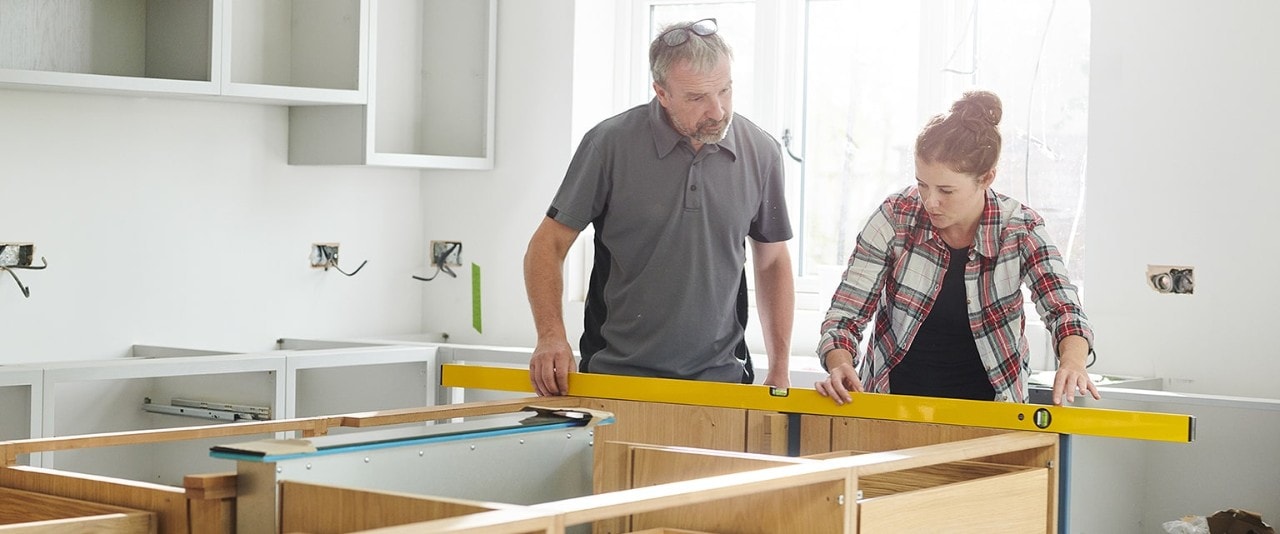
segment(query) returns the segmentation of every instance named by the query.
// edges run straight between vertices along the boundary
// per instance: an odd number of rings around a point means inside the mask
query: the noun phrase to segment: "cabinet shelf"
[[[213,13],[213,0],[174,2],[154,0],[7,0],[0,5],[0,86],[18,88],[41,86],[70,90],[96,90],[195,95],[215,95],[218,89],[212,66],[217,60],[216,33],[220,25]]]
[[[224,35],[221,68],[221,95],[291,105],[336,104],[364,104],[368,100],[365,88],[368,27],[368,2],[359,0],[226,0],[223,4]]]
[[[496,53],[497,0],[5,0],[0,3],[0,88],[193,98],[290,106],[289,164],[360,165],[425,168],[490,169],[493,165]]]
[[[159,356],[92,361],[50,363],[44,367],[43,429],[46,437],[196,426],[219,423],[210,420],[144,410],[139,401],[150,399],[162,404],[171,404],[172,399],[212,399],[242,405],[269,407],[274,413],[285,405],[282,385],[285,363],[282,355],[264,353],[192,356]],[[215,440],[137,445],[44,453],[41,465],[48,468],[66,469],[133,480],[181,484],[182,469],[175,458],[195,458],[200,470],[210,472],[229,469],[225,462],[203,458]],[[266,439],[274,436],[263,435],[252,439]]]
[[[481,170],[493,167],[497,8],[495,0],[373,0],[370,5],[369,102],[363,106],[291,107],[289,164],[334,164]]]
[[[6,0],[0,3],[0,87],[155,96],[189,96],[285,105],[364,104],[368,101],[365,85],[368,32],[368,0]]]

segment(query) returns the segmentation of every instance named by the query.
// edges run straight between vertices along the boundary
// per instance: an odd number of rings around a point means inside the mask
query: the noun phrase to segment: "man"
[[[668,26],[650,46],[650,64],[656,99],[602,122],[586,134],[546,215],[531,239],[525,258],[525,282],[539,338],[530,363],[531,380],[538,395],[567,394],[569,372],[575,361],[563,326],[563,258],[581,230],[595,224],[595,253],[580,347],[583,372],[750,383],[754,378],[744,338],[747,313],[745,265],[746,243],[750,237],[759,311],[769,359],[769,371],[764,384],[789,388],[788,359],[794,302],[791,262],[785,241],[792,237],[784,196],[782,161],[779,144],[760,128],[732,112],[731,50],[718,35],[714,18]]]

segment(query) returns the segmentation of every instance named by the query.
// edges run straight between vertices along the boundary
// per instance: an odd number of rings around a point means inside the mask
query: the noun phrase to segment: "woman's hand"
[[[1102,399],[1100,395],[1086,370],[1083,366],[1063,366],[1058,369],[1055,375],[1052,398],[1054,405],[1063,405],[1064,396],[1067,403],[1074,403],[1076,394],[1089,394],[1096,400]]]
[[[849,351],[842,349],[835,349],[828,352],[824,357],[830,374],[826,380],[815,382],[815,389],[822,395],[833,399],[838,406],[852,401],[849,392],[863,392],[864,388],[852,364],[853,356]]]
[[[1102,399],[1086,370],[1089,347],[1087,340],[1079,335],[1070,335],[1059,342],[1058,350],[1059,358],[1059,367],[1054,379],[1052,400],[1054,405],[1062,405],[1064,398],[1069,403],[1074,403],[1077,392],[1082,395],[1088,393],[1096,400]]]

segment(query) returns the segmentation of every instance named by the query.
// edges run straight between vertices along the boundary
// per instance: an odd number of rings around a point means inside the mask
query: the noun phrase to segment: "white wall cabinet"
[[[491,169],[493,164],[496,52],[496,0],[5,0],[0,3],[0,88],[86,92],[159,97],[185,97],[291,106],[289,163],[464,169]]]
[[[318,104],[362,104],[367,102],[365,59],[367,55],[368,27],[368,2],[358,0],[223,0],[223,23],[221,95],[295,105]]]
[[[493,168],[497,0],[372,0],[370,5],[369,98],[367,105],[290,108],[290,164],[354,164],[402,167],[469,169],[489,169]]]
[[[204,97],[298,105],[366,102],[364,58],[367,38],[366,0],[193,0],[7,0],[0,4],[0,87],[27,89],[62,90],[155,96]]]
[[[33,88],[182,95],[215,95],[219,90],[213,66],[218,60],[221,22],[213,17],[212,0],[173,2],[134,0],[8,0],[0,4],[0,86],[15,88]]]

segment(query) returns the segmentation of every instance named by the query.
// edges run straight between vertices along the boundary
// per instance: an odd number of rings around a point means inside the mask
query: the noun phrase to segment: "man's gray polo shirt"
[[[781,152],[777,141],[741,115],[735,115],[724,141],[706,145],[696,155],[688,141],[670,126],[657,99],[601,122],[584,136],[547,215],[578,231],[595,224],[595,259],[586,307],[585,329],[581,344],[584,372],[741,382],[744,376],[746,307],[747,303],[744,271],[746,236],[761,242],[785,241],[793,237],[785,202]]]

